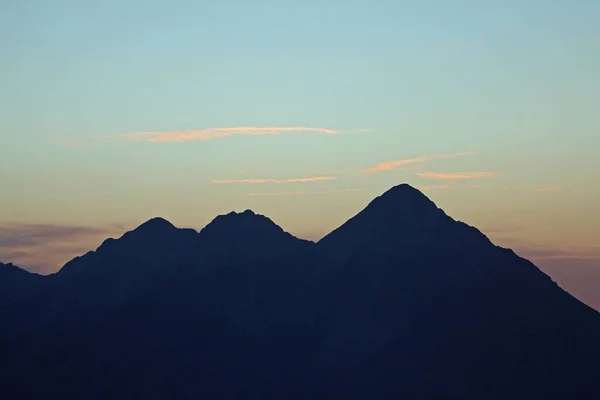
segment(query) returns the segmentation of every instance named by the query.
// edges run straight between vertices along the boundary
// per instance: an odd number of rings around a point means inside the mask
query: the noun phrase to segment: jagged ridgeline
[[[67,263],[57,274],[46,276],[31,274],[10,264],[0,264],[0,311],[2,316],[0,399],[53,397],[63,399],[235,399],[594,399],[600,392],[597,364],[600,359],[600,315],[558,287],[547,275],[512,251],[496,246],[477,229],[452,219],[419,191],[407,185],[398,185],[371,202],[365,209],[317,243],[295,238],[266,217],[249,211],[219,216],[199,232],[177,228],[164,219],[154,218],[119,238],[106,240],[99,248]]]

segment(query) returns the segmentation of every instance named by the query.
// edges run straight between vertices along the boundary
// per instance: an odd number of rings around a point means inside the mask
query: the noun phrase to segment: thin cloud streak
[[[121,229],[118,225],[103,226],[92,226],[45,224],[9,223],[0,223],[0,261],[6,261],[35,272],[44,273],[54,272],[67,261],[75,256],[83,254],[99,245],[105,239],[118,233]]]
[[[302,183],[307,183],[329,181],[338,179],[334,176],[319,176],[317,177],[298,178],[286,179],[272,179],[256,178],[250,179],[228,180],[213,180],[212,183],[221,184],[269,184]]]
[[[390,171],[402,166],[417,163],[421,163],[434,160],[443,159],[456,158],[471,155],[477,154],[477,152],[461,152],[463,153],[440,154],[436,155],[432,155],[409,159],[398,160],[385,162],[380,163],[371,167],[361,170],[361,173],[366,174],[379,172],[386,171]]]
[[[41,224],[9,223],[0,226],[0,249],[8,248],[34,246],[51,242],[57,242],[72,243],[73,239],[92,236],[104,235],[112,230],[105,227],[84,226],[72,225]]]
[[[269,126],[255,127],[248,126],[244,127],[232,127],[212,128],[183,131],[149,132],[141,132],[117,135],[111,137],[128,142],[184,142],[202,140],[210,140],[218,138],[237,136],[270,136],[291,133],[315,133],[329,135],[354,134],[368,132],[370,129],[341,130],[317,127],[297,126]]]
[[[475,179],[494,178],[502,176],[502,174],[497,172],[466,172],[450,173],[428,172],[418,172],[417,176],[428,179],[443,180],[449,181],[469,179]]]

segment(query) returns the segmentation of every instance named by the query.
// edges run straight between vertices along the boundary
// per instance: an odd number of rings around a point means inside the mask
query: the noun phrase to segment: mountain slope
[[[69,262],[57,273],[43,279],[46,284],[43,292],[6,314],[6,323],[16,331],[29,328],[34,325],[63,324],[65,318],[77,318],[84,313],[105,312],[157,287],[161,287],[174,280],[178,281],[182,277],[204,274],[208,269],[230,265],[244,265],[278,257],[307,247],[315,243],[296,238],[265,217],[247,210],[243,213],[235,213],[219,216],[198,233],[192,229],[179,229],[163,218],[153,218],[119,238],[105,240],[99,248]]]
[[[600,388],[600,381],[593,373],[593,360],[600,357],[600,347],[594,337],[600,333],[600,315],[565,292],[532,264],[508,250],[495,246],[478,230],[448,217],[420,192],[404,184],[392,189],[375,200],[360,213],[316,245],[328,258],[327,270],[314,277],[310,299],[303,302],[317,305],[315,315],[322,347],[316,351],[318,371],[338,371],[336,378],[324,380],[317,392],[338,398],[359,392],[366,397],[377,387],[386,394],[423,398],[434,398],[452,393],[458,398],[504,398],[508,397],[583,398]],[[398,367],[405,379],[398,379]]]
[[[10,263],[6,264],[0,262],[0,305],[9,302],[17,301],[32,295],[41,288],[45,281],[41,275],[31,273]]]
[[[70,261],[57,273],[43,278],[46,282],[45,288],[34,296],[24,300],[17,308],[6,312],[6,319],[13,332],[47,324],[59,324],[66,318],[77,318],[84,314],[92,314],[124,302],[129,298],[143,291],[170,267],[189,259],[187,254],[196,236],[196,232],[190,229],[178,229],[164,219],[154,218],[116,239],[107,239],[97,249]]]
[[[59,326],[46,326],[6,346],[10,350],[2,362],[10,366],[0,378],[0,387],[28,398],[50,393],[66,398],[132,398],[230,398],[481,399],[588,399],[600,392],[595,366],[600,356],[600,315],[559,288],[548,276],[510,250],[497,247],[477,229],[452,219],[421,193],[408,185],[399,185],[374,200],[364,210],[316,244],[298,241],[264,217],[248,212],[218,217],[192,239],[192,251],[181,253],[158,283],[125,299],[107,312],[68,320]],[[131,252],[135,243],[123,247]],[[119,255],[113,265],[122,265]]]
[[[224,265],[248,264],[260,261],[264,261],[285,255],[312,246],[313,242],[297,238],[285,231],[270,219],[260,214],[256,214],[249,209],[241,213],[232,212],[226,215],[220,215],[199,232],[198,237],[199,248],[206,257],[208,262]]]
[[[456,222],[449,217],[421,192],[405,183],[394,187],[372,201],[365,209],[341,226],[319,241],[319,247],[333,253],[342,254],[356,253],[362,250],[388,252],[392,249],[396,252],[406,249],[413,249],[431,245],[439,247],[449,247],[461,245],[470,246],[476,251],[488,247],[489,240],[476,229],[460,222]]]

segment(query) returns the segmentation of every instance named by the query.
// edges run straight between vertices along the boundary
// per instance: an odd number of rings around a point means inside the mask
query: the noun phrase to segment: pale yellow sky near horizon
[[[263,191],[258,197],[255,189],[237,186],[225,202],[214,206],[213,215],[209,215],[204,202],[199,204],[196,212],[186,207],[166,213],[157,212],[134,218],[116,220],[109,224],[101,223],[102,219],[76,217],[72,224],[50,219],[42,223],[35,214],[30,221],[12,221],[3,219],[0,225],[0,250],[0,261],[9,261],[34,271],[45,273],[55,272],[68,260],[96,248],[108,237],[118,237],[155,215],[165,217],[179,227],[188,227],[199,230],[218,214],[249,209],[267,216],[296,236],[316,241],[356,214],[372,200],[394,184],[379,189],[375,187],[331,189],[295,185],[293,190]],[[557,206],[565,203],[563,188],[540,185],[520,190],[487,181],[477,183],[469,182],[450,182],[446,184],[420,186],[421,190],[452,217],[477,227],[497,245],[512,248],[521,256],[528,258],[570,292],[596,308],[600,308],[600,298],[588,285],[600,282],[600,247],[595,239],[599,236],[599,221],[574,211],[556,212]],[[384,171],[390,181],[398,176],[414,174],[413,170],[401,170]],[[578,270],[584,270],[580,276]]]

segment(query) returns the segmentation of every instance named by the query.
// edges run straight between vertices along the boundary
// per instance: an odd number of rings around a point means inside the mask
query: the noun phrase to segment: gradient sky
[[[600,309],[600,161],[600,5],[598,1],[511,0],[492,2],[469,0],[390,1],[376,0],[289,1],[281,0],[158,1],[8,0],[0,2],[0,258],[36,271],[52,272],[72,257],[98,246],[107,236],[117,236],[153,216],[163,216],[179,226],[201,228],[218,214],[250,208],[266,215],[295,235],[316,240],[345,221],[388,188],[404,181],[420,188],[450,215],[480,228],[496,242],[529,258],[579,298]]]

